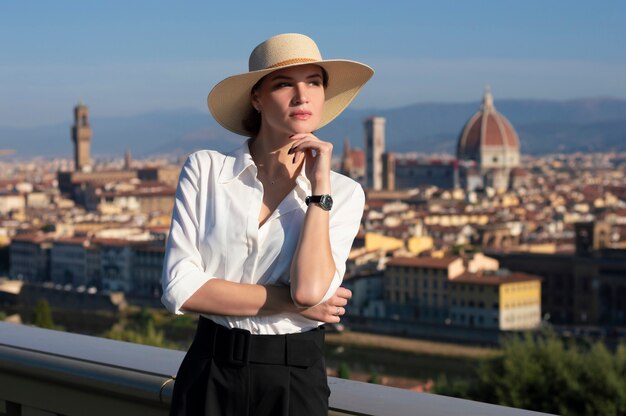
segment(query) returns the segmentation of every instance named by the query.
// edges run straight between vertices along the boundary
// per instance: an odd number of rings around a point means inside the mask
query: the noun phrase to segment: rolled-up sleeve
[[[327,301],[341,285],[345,273],[346,263],[348,257],[355,238],[359,230],[364,208],[365,200],[365,196],[361,185],[357,184],[348,200],[339,204],[338,208],[335,213],[330,219],[329,227],[331,250],[336,270],[330,285],[326,293],[320,303]]]
[[[196,157],[193,153],[187,159],[181,171],[176,192],[169,235],[167,240],[163,264],[162,279],[163,294],[161,301],[170,312],[177,314],[183,314],[182,305],[205,283],[213,277],[204,272],[204,263],[198,248],[199,240],[198,236],[199,224],[198,206],[200,180],[199,167]]]

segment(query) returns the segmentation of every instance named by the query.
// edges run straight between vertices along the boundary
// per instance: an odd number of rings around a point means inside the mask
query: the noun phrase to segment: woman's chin
[[[294,134],[308,134],[316,130],[317,126],[317,122],[316,124],[310,123],[306,124],[302,124],[293,126],[292,130]]]

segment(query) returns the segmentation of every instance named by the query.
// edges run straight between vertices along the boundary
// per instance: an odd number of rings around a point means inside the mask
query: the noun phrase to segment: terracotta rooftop
[[[481,284],[488,285],[499,285],[509,283],[527,282],[531,281],[542,280],[539,276],[516,272],[508,275],[500,275],[476,273],[471,273],[467,271],[455,278],[450,280],[451,283]]]
[[[449,265],[460,257],[433,258],[421,257],[395,257],[397,258],[392,258],[387,262],[387,266],[401,266],[405,267],[426,268],[438,268],[447,269]]]
[[[48,241],[52,241],[52,238],[41,234],[18,234],[12,237],[12,241],[23,242],[35,243],[36,244],[42,243]]]

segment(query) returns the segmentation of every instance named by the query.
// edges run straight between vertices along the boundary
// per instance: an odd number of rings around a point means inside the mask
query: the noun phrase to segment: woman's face
[[[315,130],[319,124],[321,119],[325,97],[322,70],[319,66],[312,64],[281,69],[271,73],[265,77],[257,90],[253,93],[252,104],[260,110],[262,120],[260,134],[284,134],[309,133]]]

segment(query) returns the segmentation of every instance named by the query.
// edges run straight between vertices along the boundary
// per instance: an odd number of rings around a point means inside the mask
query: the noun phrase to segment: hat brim
[[[250,132],[244,128],[243,121],[252,110],[250,93],[253,86],[262,78],[271,72],[290,67],[311,64],[317,65],[325,69],[329,77],[328,84],[325,90],[325,100],[323,112],[320,123],[316,128],[321,128],[333,120],[348,106],[368,80],[372,77],[374,71],[371,67],[355,61],[345,60],[322,60],[283,66],[276,68],[254,71],[229,77],[220,82],[212,89],[207,98],[208,107],[215,120],[225,128],[239,135],[250,136]]]

